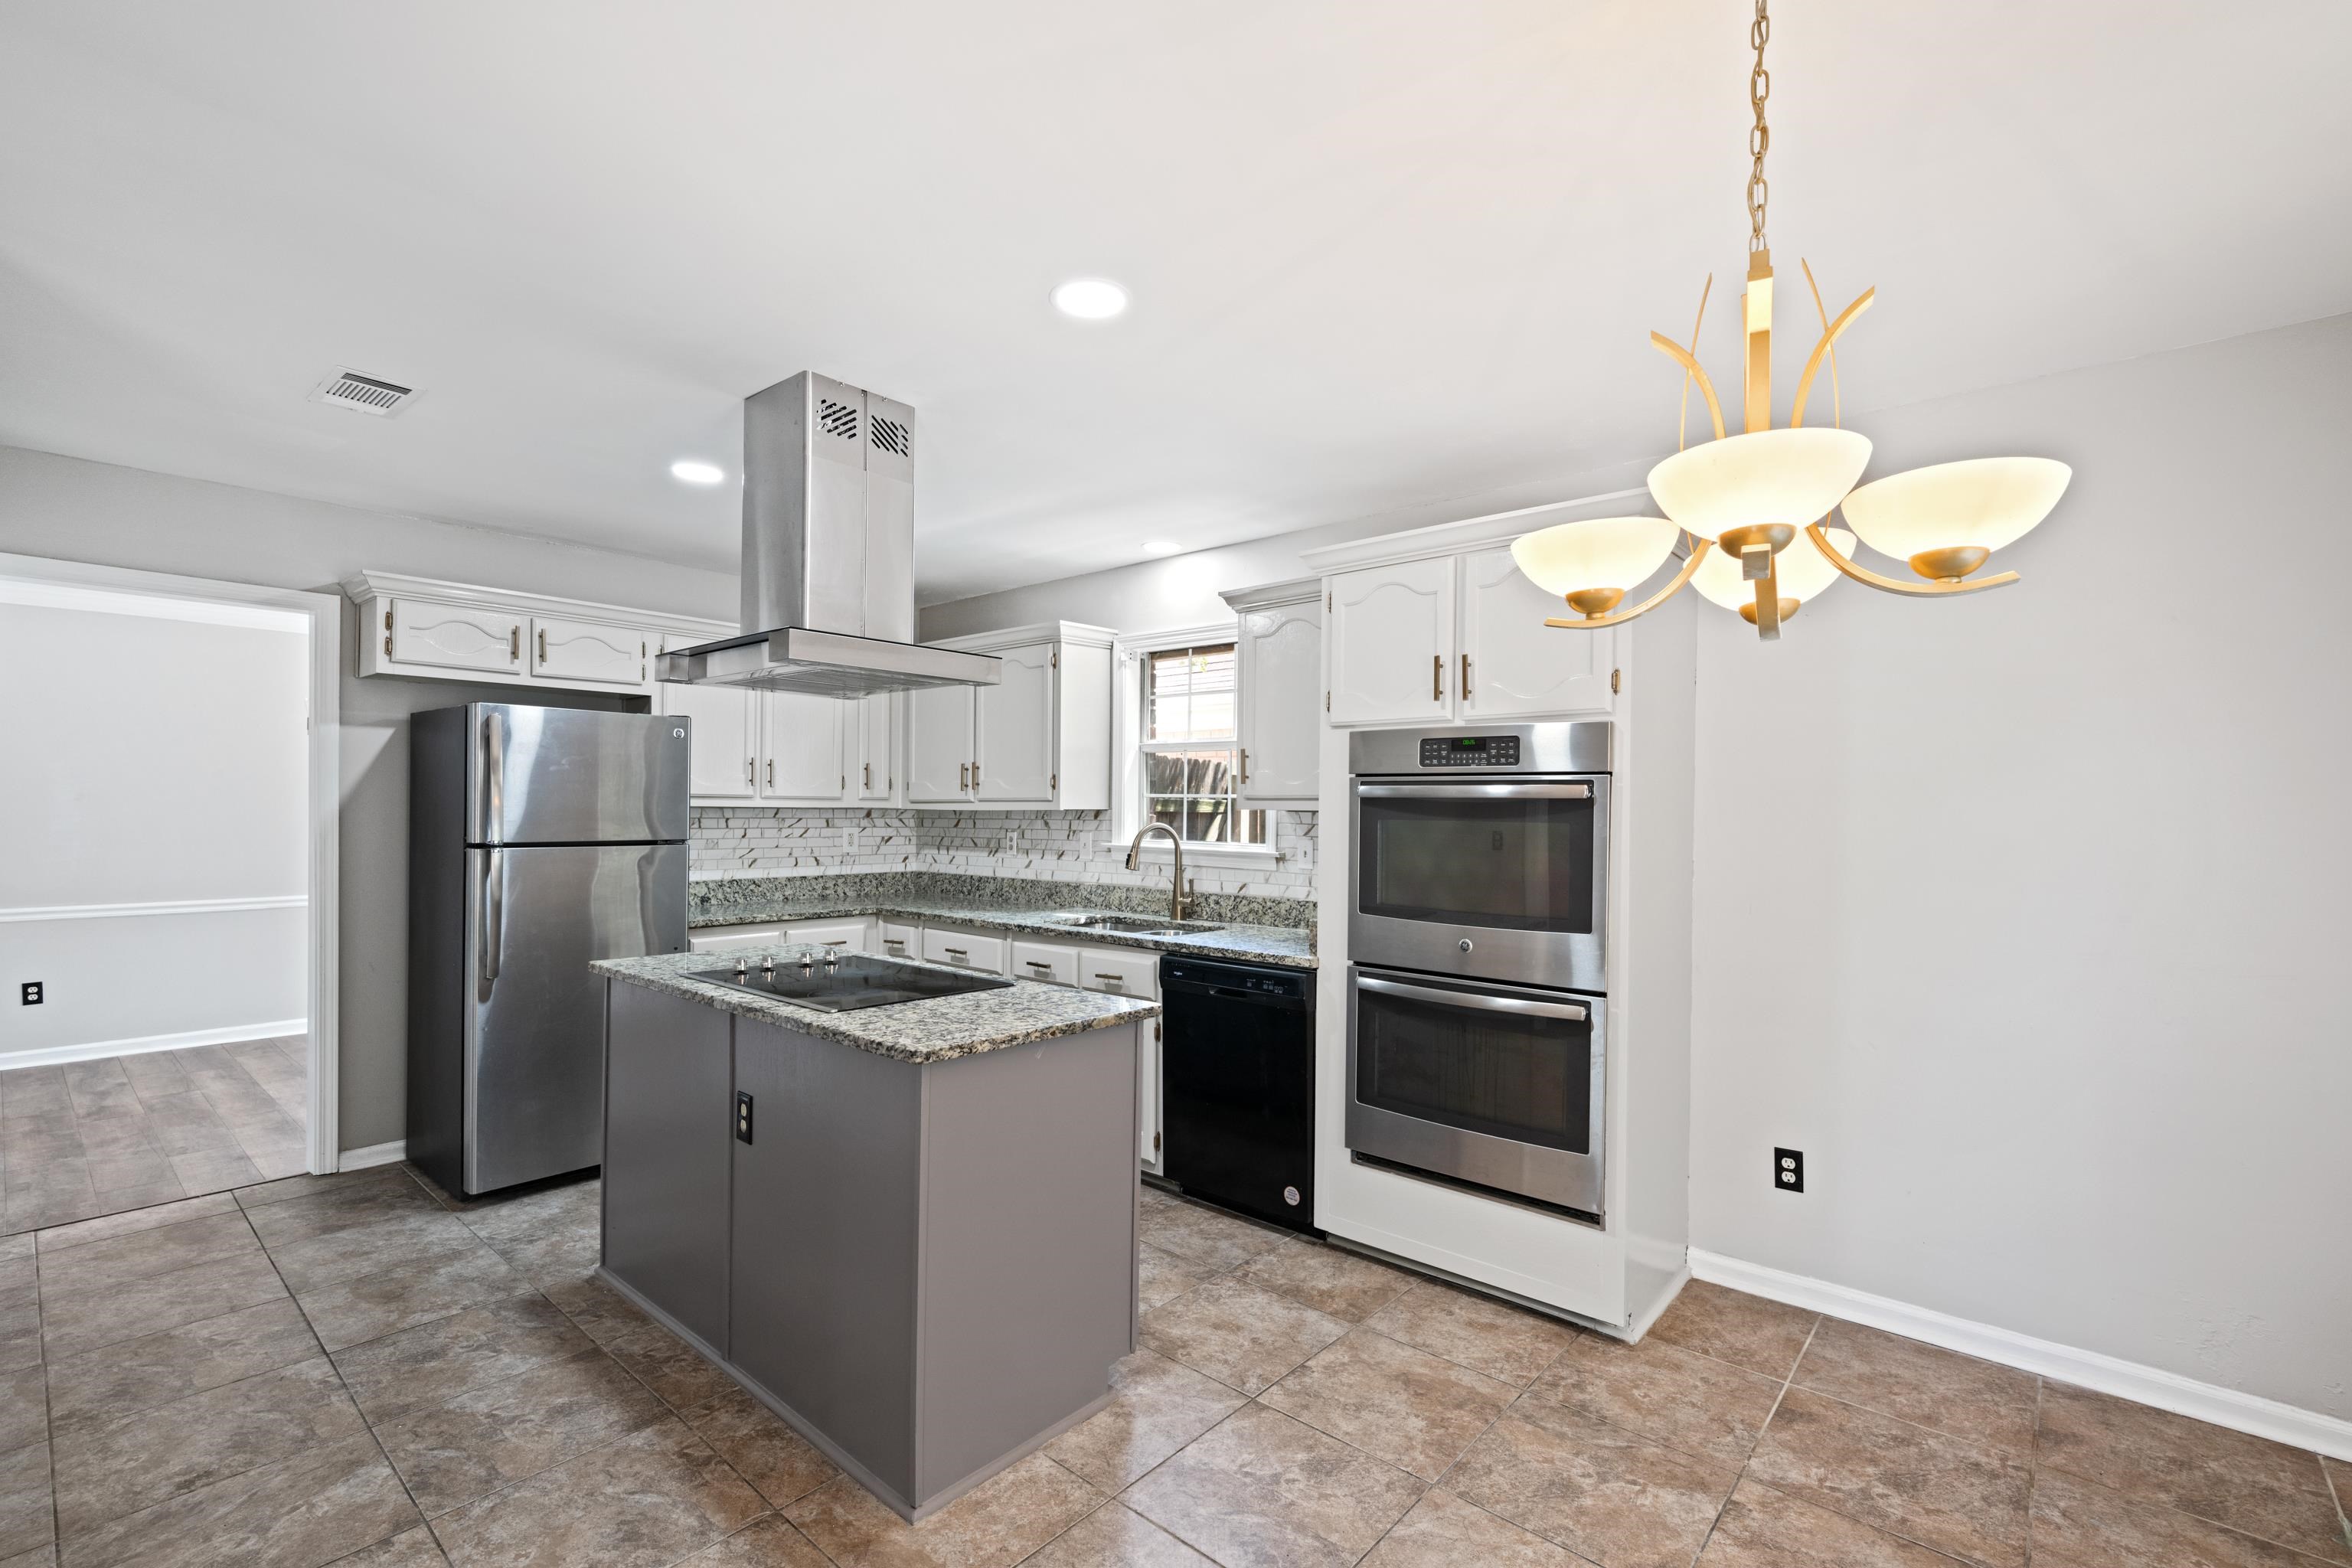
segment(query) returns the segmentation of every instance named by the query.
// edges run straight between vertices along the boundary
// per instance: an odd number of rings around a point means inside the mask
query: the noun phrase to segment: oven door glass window
[[[1596,929],[1595,853],[1599,809],[1593,795],[1498,788],[1489,795],[1433,787],[1365,786],[1358,792],[1360,912],[1391,919],[1579,935],[1591,934]]]
[[[1570,1002],[1543,1002],[1390,982],[1367,976],[1359,980],[1356,1000],[1355,1097],[1363,1106],[1467,1132],[1583,1155],[1592,1152],[1594,1064],[1591,1024],[1586,1007]]]

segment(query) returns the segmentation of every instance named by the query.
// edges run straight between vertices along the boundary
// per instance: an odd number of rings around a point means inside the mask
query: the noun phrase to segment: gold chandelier
[[[1511,552],[1524,575],[1563,599],[1577,617],[1546,620],[1547,626],[1591,629],[1621,624],[1654,608],[1687,584],[1748,620],[1769,641],[1800,606],[1843,576],[1889,593],[1934,598],[1961,595],[2018,582],[2015,572],[1974,577],[1992,552],[2023,536],[2053,510],[2072,478],[2067,465],[2042,458],[1978,458],[1916,468],[1854,488],[1872,455],[1868,438],[1842,427],[1835,342],[1874,300],[1874,288],[1830,319],[1808,265],[1800,261],[1823,328],[1798,381],[1788,427],[1771,428],[1771,331],[1775,281],[1765,235],[1768,74],[1762,59],[1770,30],[1766,0],[1757,0],[1751,28],[1749,253],[1744,300],[1744,433],[1727,437],[1722,405],[1696,350],[1713,278],[1708,278],[1688,346],[1653,331],[1652,343],[1684,368],[1682,422],[1686,427],[1690,386],[1697,384],[1712,424],[1714,439],[1679,448],[1648,473],[1648,490],[1665,517],[1610,517],[1559,524],[1517,538]],[[1685,535],[1690,542],[1683,567],[1661,591],[1631,609],[1619,609],[1628,592],[1663,566]],[[1918,582],[1882,575],[1853,560],[1857,538],[1878,552],[1906,562]],[[1832,426],[1804,425],[1816,377],[1826,363],[1832,381]],[[1843,509],[1847,529],[1830,526],[1831,512]]]

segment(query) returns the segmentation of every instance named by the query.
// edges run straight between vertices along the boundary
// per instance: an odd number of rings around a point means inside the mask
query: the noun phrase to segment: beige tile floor
[[[1936,1568],[1957,1562],[2008,1568],[2278,1568],[2352,1563],[2335,1500],[2352,1467],[1739,1294],[1696,1284],[1635,1349],[1151,1192],[1144,1194],[1144,1346],[1118,1365],[1109,1407],[912,1529],[678,1342],[594,1280],[597,1184],[587,1180],[458,1205],[400,1166],[333,1177],[299,1176],[0,1239],[0,1565],[520,1565],[898,1568],[1507,1565],[1511,1568]]]
[[[307,1041],[298,1037],[0,1071],[0,1237],[289,1176],[306,1168]]]

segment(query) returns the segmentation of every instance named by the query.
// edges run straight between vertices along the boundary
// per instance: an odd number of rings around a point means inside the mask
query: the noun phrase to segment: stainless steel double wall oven
[[[1597,1219],[1602,1210],[1601,1131],[1605,1100],[1605,922],[1611,770],[1609,725],[1586,721],[1459,730],[1361,731],[1350,736],[1349,1144],[1355,1157]]]

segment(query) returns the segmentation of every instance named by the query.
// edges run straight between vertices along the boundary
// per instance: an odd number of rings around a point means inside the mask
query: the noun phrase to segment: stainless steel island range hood
[[[661,681],[851,696],[947,685],[992,685],[1001,681],[999,658],[916,645],[912,546],[913,410],[907,405],[805,371],[745,400],[741,635],[660,655],[656,673]]]

